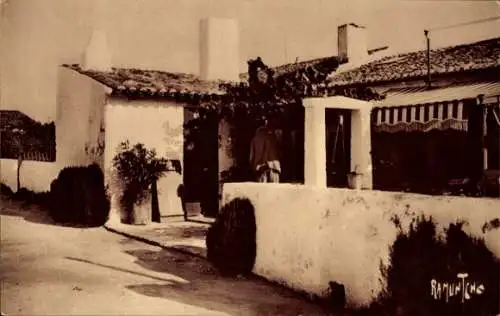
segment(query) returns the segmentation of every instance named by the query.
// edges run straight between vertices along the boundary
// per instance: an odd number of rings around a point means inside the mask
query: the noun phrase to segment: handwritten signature
[[[460,295],[461,297],[461,301],[463,304],[466,300],[470,300],[473,295],[481,295],[485,292],[485,288],[483,284],[478,283],[474,281],[465,280],[469,277],[468,273],[458,273],[457,276],[458,280],[450,282],[440,282],[434,279],[431,280],[431,296],[436,300],[440,300],[444,297],[446,302],[448,302],[450,298],[454,296],[456,297]]]

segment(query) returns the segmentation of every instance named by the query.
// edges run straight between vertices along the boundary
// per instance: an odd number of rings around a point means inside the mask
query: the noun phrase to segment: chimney
[[[106,14],[105,13],[105,1],[100,0],[95,3],[93,19],[94,27],[90,40],[83,55],[82,68],[86,70],[107,71],[111,71],[111,54],[108,47],[106,34],[105,23]]]
[[[227,18],[207,18],[200,21],[200,78],[203,80],[212,80],[239,81],[239,35],[238,24],[236,20]]]
[[[349,64],[362,64],[367,60],[368,56],[366,29],[365,27],[352,23],[348,23],[338,27],[338,56],[343,59],[347,59]]]
[[[111,71],[111,55],[108,49],[106,35],[105,31],[100,29],[94,29],[91,38],[87,47],[85,51],[83,59],[82,68],[86,70],[107,71]]]

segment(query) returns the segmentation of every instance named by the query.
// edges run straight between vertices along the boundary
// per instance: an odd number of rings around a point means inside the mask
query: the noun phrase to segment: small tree
[[[20,180],[20,171],[24,157],[24,147],[23,136],[25,133],[24,129],[14,128],[12,131],[14,143],[15,150],[17,158],[17,191],[19,191],[21,187]]]

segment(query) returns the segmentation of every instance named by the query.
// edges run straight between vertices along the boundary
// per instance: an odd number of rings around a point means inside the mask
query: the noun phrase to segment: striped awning
[[[500,94],[500,82],[489,82],[464,85],[423,91],[415,89],[408,89],[403,91],[393,92],[388,92],[388,96],[383,100],[375,102],[372,114],[372,122],[376,131],[394,132],[405,131],[421,131],[426,132],[432,130],[445,130],[449,129],[460,130],[467,130],[467,121],[468,117],[467,109],[464,105],[464,101],[477,98],[480,94],[484,96],[483,103],[491,106],[498,107]]]

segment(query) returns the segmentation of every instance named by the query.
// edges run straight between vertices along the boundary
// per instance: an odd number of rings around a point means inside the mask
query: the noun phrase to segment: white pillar
[[[304,179],[305,185],[315,186],[317,187],[326,188],[327,184],[326,175],[326,140],[325,117],[325,106],[319,103],[304,99],[305,115],[305,136],[304,153],[305,157],[304,162]]]
[[[351,117],[351,171],[355,171],[362,174],[362,178],[361,189],[373,189],[372,171],[371,148],[371,133],[370,116],[371,108],[367,108],[360,110],[353,110]]]

